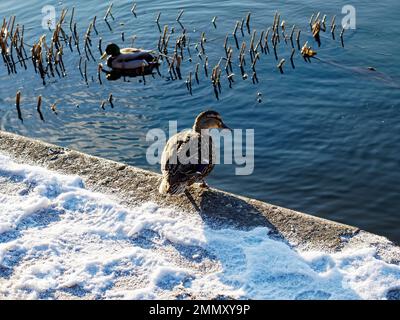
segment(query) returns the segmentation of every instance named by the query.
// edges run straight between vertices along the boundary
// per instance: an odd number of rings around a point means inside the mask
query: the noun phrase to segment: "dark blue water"
[[[343,49],[338,36],[334,42],[329,32],[322,35],[322,45],[319,49],[310,36],[308,21],[312,13],[320,12],[328,16],[328,24],[335,13],[341,20],[341,10],[346,1],[248,1],[137,1],[136,19],[130,11],[132,1],[114,1],[114,21],[110,20],[112,33],[102,19],[109,3],[91,0],[83,2],[65,1],[50,1],[60,14],[62,7],[76,7],[75,17],[82,37],[93,17],[98,16],[97,28],[104,44],[111,41],[130,47],[132,36],[136,36],[135,46],[156,50],[159,32],[154,20],[158,12],[162,11],[160,25],[174,26],[177,35],[182,29],[175,20],[180,7],[186,10],[181,20],[191,39],[193,62],[184,61],[182,71],[184,80],[198,61],[194,47],[203,30],[207,35],[206,53],[209,57],[210,70],[224,53],[222,45],[226,33],[231,33],[237,20],[252,12],[251,27],[259,32],[270,26],[276,9],[280,12],[289,30],[294,23],[302,29],[301,43],[307,40],[318,52],[319,59],[306,64],[299,54],[295,56],[295,70],[291,68],[289,61],[291,46],[280,43],[278,56],[286,59],[285,74],[279,74],[273,54],[263,55],[257,65],[259,84],[252,84],[250,77],[243,81],[236,66],[237,77],[232,89],[228,87],[227,79],[223,79],[221,99],[216,101],[210,81],[201,72],[200,84],[193,84],[193,95],[189,94],[184,81],[168,81],[165,66],[160,69],[164,77],[148,77],[145,85],[136,78],[127,83],[122,81],[98,83],[96,72],[97,62],[89,62],[89,87],[85,83],[76,67],[80,58],[75,50],[72,54],[66,47],[64,60],[68,74],[67,78],[49,80],[45,87],[30,65],[28,71],[18,70],[18,74],[9,76],[4,66],[0,66],[0,107],[1,129],[21,134],[156,171],[159,167],[148,165],[145,155],[149,144],[144,137],[150,128],[168,128],[168,120],[178,120],[179,128],[190,127],[199,111],[211,108],[220,112],[229,126],[236,128],[255,128],[255,172],[250,176],[234,176],[234,165],[219,165],[208,181],[213,186],[326,218],[358,226],[400,242],[400,138],[400,62],[399,21],[400,3],[396,0],[377,2],[371,0],[351,2],[356,9],[356,29],[345,32]],[[46,31],[41,28],[41,1],[15,1],[3,0],[0,4],[0,17],[16,14],[18,22],[25,25],[26,41],[31,43]],[[23,124],[18,120],[14,105],[16,90],[22,91]],[[43,111],[46,122],[42,124],[36,112],[36,98],[40,93],[44,99]],[[100,109],[100,104],[111,92],[115,98],[115,108]],[[97,36],[93,33],[93,52],[98,58]],[[49,104],[57,102],[58,116],[50,110]],[[244,39],[238,32],[239,43],[245,40],[249,45],[250,37],[246,32]],[[212,16],[218,16],[216,29],[211,23]],[[262,103],[257,102],[257,92],[262,93]],[[369,66],[376,68],[377,72],[367,71]],[[121,32],[125,32],[125,44],[121,39]],[[229,45],[236,47],[231,38]]]

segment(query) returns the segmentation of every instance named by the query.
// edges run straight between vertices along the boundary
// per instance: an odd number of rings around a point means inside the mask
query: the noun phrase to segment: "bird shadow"
[[[288,243],[285,238],[277,229],[260,210],[246,201],[232,195],[215,190],[209,189],[203,189],[200,191],[185,190],[185,195],[195,210],[206,224],[211,228],[228,228],[245,230],[249,230],[258,227],[265,227],[270,230],[269,234],[275,239],[279,239]]]

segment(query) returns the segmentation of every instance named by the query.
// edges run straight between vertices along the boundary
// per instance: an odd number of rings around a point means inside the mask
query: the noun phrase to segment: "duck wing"
[[[168,181],[170,185],[179,184],[184,184],[189,185],[200,180],[210,173],[214,166],[213,161],[215,158],[214,149],[211,138],[203,138],[197,133],[193,131],[188,131],[179,133],[170,138],[164,149],[161,161],[161,169],[164,176]]]
[[[140,52],[141,50],[142,49],[134,48],[122,48],[121,50],[120,48],[120,53],[123,54],[127,54],[131,53]]]
[[[148,63],[144,60],[138,60],[122,61],[114,60],[112,63],[112,67],[113,69],[129,71],[129,70],[133,70],[146,67],[148,66]]]
[[[115,69],[130,70],[131,70],[139,68],[146,67],[151,63],[155,61],[155,57],[150,53],[146,51],[137,51],[139,52],[121,54],[114,58],[112,58],[111,66]]]
[[[119,63],[126,62],[128,62],[136,60],[144,60],[143,58],[147,56],[149,54],[145,52],[136,52],[134,53],[129,53],[121,54],[115,57],[114,60],[115,61]]]

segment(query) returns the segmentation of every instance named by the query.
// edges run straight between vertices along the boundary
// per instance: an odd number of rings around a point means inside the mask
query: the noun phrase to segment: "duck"
[[[177,133],[168,140],[164,148],[161,158],[161,164],[162,180],[159,187],[159,193],[165,195],[176,195],[184,193],[188,187],[199,182],[201,187],[208,188],[205,178],[211,173],[215,165],[215,146],[207,129],[223,129],[231,130],[223,121],[221,116],[218,112],[211,110],[200,113],[195,119],[194,124],[191,130],[187,130]]]
[[[120,49],[118,45],[113,43],[107,45],[106,49],[101,58],[103,60],[107,58],[107,66],[115,71],[127,72],[152,68],[158,65],[158,61],[157,57],[150,52],[152,51],[135,48],[124,48]]]

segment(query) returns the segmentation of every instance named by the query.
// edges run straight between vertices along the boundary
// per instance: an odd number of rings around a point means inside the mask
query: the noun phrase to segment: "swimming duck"
[[[215,159],[215,147],[211,138],[206,129],[229,129],[224,123],[219,113],[215,111],[210,110],[200,113],[196,118],[193,127],[191,130],[181,132],[176,134],[169,139],[163,151],[161,159],[161,169],[163,177],[159,189],[160,194],[169,194],[173,195],[182,193],[191,185],[198,182],[202,183],[202,187],[208,187],[204,180],[211,172],[215,165],[212,160]]]
[[[107,46],[105,51],[101,58],[103,60],[107,58],[107,66],[116,71],[133,71],[150,67],[152,68],[158,64],[157,58],[151,54],[151,51],[134,48],[126,48],[120,49],[117,44],[112,43]]]

